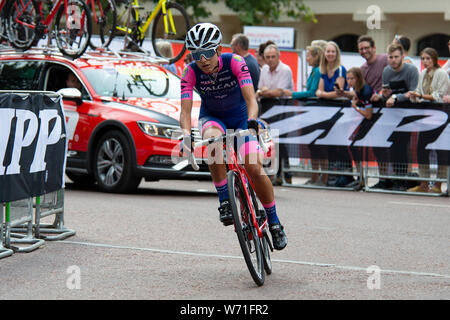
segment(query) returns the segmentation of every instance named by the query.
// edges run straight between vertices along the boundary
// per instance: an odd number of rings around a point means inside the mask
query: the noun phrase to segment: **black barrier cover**
[[[373,116],[371,120],[366,119],[350,106],[349,100],[326,100],[318,99],[296,100],[294,105],[287,105],[284,101],[278,105],[275,99],[268,101],[261,101],[262,108],[261,117],[269,123],[274,139],[281,145],[286,145],[291,158],[300,158],[325,159],[340,161],[347,161],[351,159],[357,161],[364,160],[384,162],[409,163],[419,163],[426,164],[430,163],[430,153],[433,152],[438,164],[449,165],[450,147],[450,105],[435,103],[417,103],[405,102],[396,104],[393,108],[388,108],[381,105],[373,105]]]
[[[54,99],[42,94],[29,94],[24,97],[16,94],[0,94],[0,202],[8,202],[40,195],[60,189],[64,184],[64,176],[66,152],[66,131],[64,115],[60,99]]]

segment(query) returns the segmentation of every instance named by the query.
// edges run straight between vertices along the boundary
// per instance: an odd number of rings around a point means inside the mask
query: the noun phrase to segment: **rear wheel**
[[[183,7],[177,3],[171,2],[166,4],[167,21],[168,27],[167,25],[168,34],[166,31],[164,24],[164,16],[161,9],[155,18],[152,29],[152,44],[156,55],[168,59],[170,64],[174,63],[182,57],[186,49],[185,44],[185,37],[190,27],[188,15]],[[172,45],[173,56],[165,52],[160,46],[162,42],[168,42]],[[169,14],[173,18],[174,26],[170,25]]]
[[[101,137],[95,149],[93,168],[94,175],[101,190],[108,192],[126,192],[135,190],[141,181],[141,177],[133,176],[132,150],[130,144],[124,134],[120,131],[114,130],[106,133]]]
[[[251,217],[249,206],[244,191],[244,187],[240,177],[235,171],[229,171],[227,177],[229,196],[233,214],[235,228],[245,261],[253,279],[258,286],[263,286],[265,279],[264,266],[261,242],[256,229],[250,221]]]
[[[262,230],[263,236],[261,239],[262,251],[264,266],[265,271],[269,276],[272,272],[272,266],[270,254],[270,251],[274,251],[273,250],[272,244],[268,235],[268,225],[267,222],[265,228]],[[267,221],[267,216],[265,210],[259,202],[255,192],[253,188],[248,185],[248,190],[252,200],[251,206],[252,204],[254,212],[258,215],[257,216],[258,225],[260,228],[263,223]]]
[[[76,58],[82,55],[86,50],[89,43],[92,31],[92,20],[90,11],[87,5],[83,2],[79,0],[67,0],[67,13],[64,4],[61,5],[57,12],[55,29],[57,46],[62,53],[73,58]]]

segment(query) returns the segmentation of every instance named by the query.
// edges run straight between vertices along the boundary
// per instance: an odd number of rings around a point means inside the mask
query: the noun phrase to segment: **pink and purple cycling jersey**
[[[192,99],[194,86],[200,95],[202,100],[199,118],[205,120],[210,117],[220,119],[225,123],[227,128],[232,129],[242,128],[242,125],[245,120],[245,126],[248,116],[246,103],[241,92],[241,87],[248,86],[253,86],[252,80],[246,64],[244,60],[241,56],[229,53],[224,53],[219,56],[219,72],[215,75],[211,75],[205,74],[193,61],[184,69],[181,82],[181,100]]]

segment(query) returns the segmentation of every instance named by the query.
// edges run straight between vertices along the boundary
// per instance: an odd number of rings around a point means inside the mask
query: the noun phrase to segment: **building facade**
[[[295,49],[304,49],[314,39],[334,40],[339,44],[342,50],[347,52],[356,51],[356,40],[360,35],[367,34],[373,37],[379,52],[383,52],[396,35],[404,35],[411,39],[411,47],[408,55],[415,56],[426,46],[434,47],[442,57],[449,57],[448,43],[450,36],[450,0],[409,1],[374,0],[304,0],[305,4],[313,10],[318,21],[317,23],[306,23],[285,17],[270,26],[295,28]],[[204,20],[217,24],[224,33],[224,43],[229,43],[232,35],[243,31],[243,26],[234,12],[227,8],[223,2],[209,5],[209,10],[214,14]]]

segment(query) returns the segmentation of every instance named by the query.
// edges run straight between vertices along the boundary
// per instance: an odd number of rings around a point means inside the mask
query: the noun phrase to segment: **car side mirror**
[[[63,99],[71,100],[76,102],[78,104],[76,105],[81,105],[82,101],[82,96],[81,91],[75,88],[64,88],[57,91],[57,93],[61,95]]]

